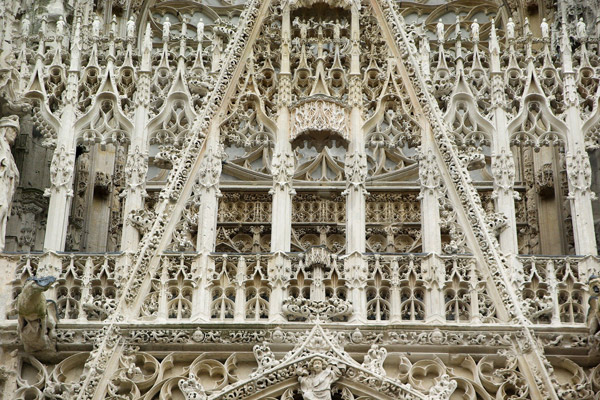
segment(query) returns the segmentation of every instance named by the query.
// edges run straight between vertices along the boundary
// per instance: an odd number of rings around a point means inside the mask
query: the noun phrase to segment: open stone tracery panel
[[[313,246],[323,246],[335,253],[343,252],[345,245],[346,199],[337,192],[298,192],[292,200],[292,251],[304,251]]]

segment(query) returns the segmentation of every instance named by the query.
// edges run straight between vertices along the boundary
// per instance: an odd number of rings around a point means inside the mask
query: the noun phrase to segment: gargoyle
[[[55,349],[56,335],[55,331],[56,319],[56,303],[51,300],[46,300],[43,292],[49,289],[56,280],[54,276],[49,276],[40,278],[32,277],[28,278],[21,292],[16,299],[16,312],[18,315],[18,333],[24,345],[25,351],[30,353]],[[54,307],[48,307],[48,302],[53,303]]]
[[[595,275],[591,275],[588,282],[589,290],[589,307],[587,315],[587,323],[589,330],[589,340],[594,353],[598,351],[598,344],[600,341],[600,290],[600,277]]]

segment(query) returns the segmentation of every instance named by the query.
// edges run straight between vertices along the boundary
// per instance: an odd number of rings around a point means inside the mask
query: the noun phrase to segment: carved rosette
[[[347,112],[344,106],[337,101],[327,96],[321,95],[316,95],[296,104],[293,109],[292,114],[292,123],[290,140],[293,140],[304,134],[316,132],[321,133],[334,133],[347,141],[349,138],[349,128]]]

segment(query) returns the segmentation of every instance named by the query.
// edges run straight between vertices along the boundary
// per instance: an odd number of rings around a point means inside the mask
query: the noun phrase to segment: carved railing
[[[578,257],[521,256],[517,257],[522,265],[521,288],[521,293],[528,318],[535,324],[582,324],[586,322],[589,295],[587,278],[583,276],[581,265],[586,258]]]
[[[482,276],[474,257],[467,255],[439,256],[431,254],[364,254],[363,260],[367,268],[364,280],[364,302],[366,310],[353,310],[354,315],[365,315],[369,323],[390,323],[421,322],[485,324],[499,322],[487,282]],[[161,266],[151,278],[152,285],[141,306],[140,315],[141,320],[194,321],[201,309],[209,309],[207,321],[236,322],[265,322],[270,320],[272,281],[268,267],[274,256],[270,254],[212,254],[204,268],[197,253],[175,253],[161,255]],[[128,261],[125,256],[116,254],[28,254],[11,259],[13,274],[9,279],[12,300],[16,298],[28,277],[52,275],[57,277],[57,282],[45,296],[56,302],[59,321],[73,323],[104,320],[114,309]],[[515,262],[516,275],[514,284],[522,299],[527,316],[532,323],[571,326],[585,324],[588,310],[588,277],[582,274],[582,264],[596,259],[568,256],[517,256]],[[299,301],[350,302],[347,268],[342,257],[329,253],[323,247],[323,259],[316,253],[289,253],[283,298]],[[283,313],[289,322],[306,321],[306,317],[289,317]],[[12,314],[10,304],[5,311]],[[208,304],[202,304],[201,299],[207,299]],[[338,320],[347,318],[338,314]]]
[[[113,311],[120,292],[121,275],[126,261],[123,256],[115,254],[74,254],[29,254],[21,256],[15,262],[14,274],[11,278],[12,294],[13,300],[17,297],[28,278],[34,276],[55,276],[57,280],[52,289],[46,292],[46,297],[55,301],[58,319],[64,322],[102,321]],[[11,314],[11,306],[6,310]]]

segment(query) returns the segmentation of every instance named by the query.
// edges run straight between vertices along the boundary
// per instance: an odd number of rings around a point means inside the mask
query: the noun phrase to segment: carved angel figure
[[[323,359],[319,357],[315,357],[309,362],[308,369],[300,369],[298,380],[300,384],[300,389],[302,393],[304,400],[331,400],[331,385],[341,377],[341,370],[335,366],[330,365]]]
[[[4,189],[0,191],[0,251],[4,250],[7,219],[10,214],[12,203],[12,199],[16,191],[19,179],[19,172],[11,152],[10,146],[14,143],[16,136],[19,131],[19,122],[17,116],[11,116],[0,119],[0,186]]]

